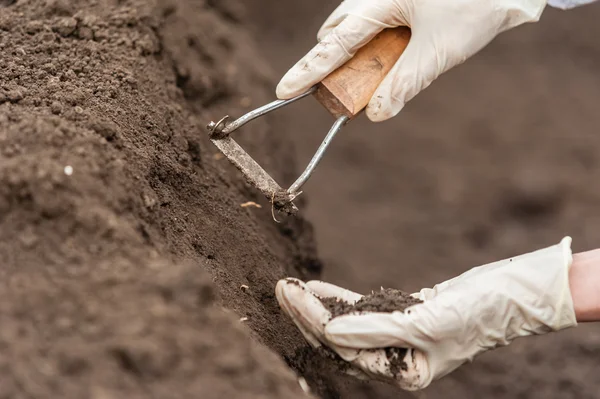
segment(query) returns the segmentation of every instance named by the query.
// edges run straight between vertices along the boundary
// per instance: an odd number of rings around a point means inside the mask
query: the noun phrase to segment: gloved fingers
[[[345,361],[349,363],[349,367],[343,372],[361,379],[376,379],[394,383],[405,389],[414,389],[419,386],[423,368],[422,363],[426,361],[422,352],[413,350],[387,349],[376,348],[366,350],[350,348],[338,345],[327,340],[324,333],[326,323],[330,320],[331,315],[305,283],[297,279],[289,278],[279,281],[276,287],[276,296],[282,309],[291,318],[310,344],[314,347],[327,346]]]
[[[365,9],[362,16],[350,14],[328,34],[293,67],[286,73],[277,86],[276,94],[279,99],[288,99],[300,95],[322,80],[332,72],[352,58],[357,51],[385,28],[391,27],[369,16],[379,11],[375,6]]]
[[[318,32],[317,37],[318,41],[321,41],[326,35],[330,33],[332,29],[339,25],[346,17],[348,13],[355,9],[363,3],[364,3],[364,0],[345,0],[333,11],[323,24]]]
[[[362,298],[363,295],[354,292],[335,285],[330,283],[325,282],[316,280],[306,282],[307,287],[313,292],[322,298],[335,297],[346,302],[353,304]]]
[[[346,315],[335,318],[326,325],[324,334],[327,341],[340,346],[358,349],[366,349],[390,347],[398,347],[422,349],[423,343],[422,336],[415,327],[415,322],[411,319],[411,315],[399,312],[391,313],[372,313],[360,315]]]
[[[358,357],[350,363],[373,378],[396,384],[402,389],[411,391],[425,388],[432,380],[432,370],[426,352],[411,345],[410,333],[406,335],[407,339],[399,339],[398,336],[380,335],[381,331],[370,330],[368,323],[373,322],[383,324],[377,318],[369,316],[387,316],[375,314],[355,316],[343,316],[332,320],[325,328],[325,338],[331,346],[354,348],[358,349]],[[336,321],[342,321],[345,319],[356,322],[355,329],[351,323],[336,326]],[[361,332],[358,337],[351,334],[357,330]],[[420,341],[416,336],[414,342],[420,345]],[[372,331],[373,336],[369,337],[369,330]],[[338,328],[342,329],[342,333],[338,334]],[[399,333],[396,329],[392,334]],[[361,331],[367,331],[364,335]]]
[[[386,349],[359,350],[355,359],[348,362],[350,367],[341,370],[346,374],[362,380],[377,380],[396,385],[405,390],[413,390],[420,389],[422,385],[421,375],[425,375],[423,371],[427,372],[428,368],[426,358],[422,352],[410,349],[392,348]]]
[[[417,292],[410,295],[422,301],[426,301],[431,300],[437,296],[443,291],[449,287],[452,281],[450,280],[436,285],[432,288],[424,288]]]
[[[384,79],[372,97],[366,109],[366,115],[372,122],[381,122],[396,116],[402,109],[406,103],[431,84],[444,70],[440,60],[444,59],[443,54],[438,54],[435,42],[432,38],[427,37],[427,33],[422,34],[414,30],[411,39],[406,49],[392,69]]]
[[[299,280],[288,278],[278,282],[275,289],[276,297],[281,308],[292,320],[308,342],[315,348],[321,346],[321,341],[319,335],[323,334],[315,327],[319,325],[306,319],[301,312],[296,309],[297,304],[306,307],[314,306],[311,299],[312,295],[307,296],[304,289],[300,284],[304,284]],[[291,289],[294,284],[299,290]],[[319,312],[309,312],[310,315]]]
[[[315,294],[300,280],[292,278],[287,278],[278,282],[276,286],[276,297],[282,309],[289,316],[312,346],[317,347],[323,345],[327,346],[336,352],[343,360],[351,362],[359,356],[359,351],[352,349],[338,347],[337,345],[327,342],[324,337],[324,327],[331,318],[331,314],[322,304]]]
[[[392,348],[387,349],[365,350],[361,350],[361,356],[351,363],[355,367],[371,378],[396,385],[405,390],[411,391],[423,388],[423,383],[429,372],[427,360],[424,354],[420,351],[410,349]]]

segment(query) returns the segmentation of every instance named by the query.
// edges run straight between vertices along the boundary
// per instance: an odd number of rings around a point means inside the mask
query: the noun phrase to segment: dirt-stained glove
[[[345,0],[327,20],[318,33],[319,43],[282,78],[276,90],[279,99],[289,99],[309,89],[347,61],[364,45],[385,28],[408,26],[412,31],[412,37],[404,53],[376,91],[365,111],[371,121],[384,121],[398,114],[405,104],[421,91],[428,87],[438,76],[466,60],[484,47],[501,32],[525,23],[538,21],[546,4],[545,0]]]
[[[326,283],[315,281],[306,283],[293,279],[284,279],[277,284],[276,295],[282,309],[290,317],[313,346],[325,345],[370,377],[385,380],[407,390],[423,389],[433,381],[446,375],[483,352],[508,344],[518,337],[538,335],[573,327],[577,324],[568,278],[572,258],[570,237],[565,237],[559,244],[523,255],[474,268],[459,276],[413,295],[424,302],[409,307],[403,312],[351,314],[331,319],[331,315],[318,298],[334,296],[352,303],[360,299],[361,295]],[[385,349],[391,347],[408,349],[404,357],[405,367],[398,373],[391,373]]]

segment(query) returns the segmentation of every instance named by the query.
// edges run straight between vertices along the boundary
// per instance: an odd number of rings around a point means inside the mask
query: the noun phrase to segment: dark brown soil
[[[2,324],[0,366],[3,377],[0,386],[0,398],[190,398],[197,397],[218,399],[224,397],[257,398],[303,397],[293,376],[277,356],[252,341],[238,317],[225,313],[215,305],[217,295],[210,277],[196,264],[176,264],[164,261],[136,262],[121,260],[108,260],[103,264],[95,264],[99,270],[58,279],[41,272],[35,276],[25,271],[12,274],[7,284],[0,292],[0,320]]]
[[[400,290],[387,288],[375,291],[371,294],[364,296],[354,304],[350,304],[347,302],[334,297],[324,298],[320,299],[323,304],[331,313],[334,318],[354,312],[358,313],[365,312],[373,312],[390,313],[395,311],[399,311],[403,312],[406,308],[423,302],[421,300],[413,297],[411,295]]]
[[[332,319],[339,316],[347,314],[354,311],[354,306],[351,304],[345,301],[335,297],[327,297],[325,298],[320,298],[321,303],[328,309],[331,314]]]
[[[219,158],[204,129],[207,122],[226,113],[239,114],[270,98],[270,72],[240,21],[244,18],[239,1],[45,0],[0,1],[0,339],[0,398],[193,398],[262,398],[305,397],[295,375],[280,358],[290,358],[307,345],[293,325],[281,315],[273,292],[276,281],[284,276],[317,277],[322,267],[315,254],[311,225],[301,218],[278,217],[281,223],[274,223],[268,202],[248,186],[228,161]],[[279,180],[297,175],[291,143],[271,131],[267,120],[251,123],[238,140]],[[250,200],[262,204],[262,208],[240,206]]]

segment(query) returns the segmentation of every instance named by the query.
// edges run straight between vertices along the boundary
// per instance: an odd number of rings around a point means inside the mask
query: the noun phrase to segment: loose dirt
[[[284,276],[317,277],[321,269],[312,238],[312,226],[301,218],[278,217],[282,222],[274,223],[268,202],[249,187],[206,137],[205,123],[228,113],[237,115],[268,99],[269,69],[257,55],[255,44],[241,25],[241,2],[169,1],[118,1],[20,0],[0,2],[0,307],[0,398],[51,397],[71,398],[144,397],[260,398],[305,397],[295,375],[280,360],[307,346],[298,331],[280,315],[273,291],[276,281]],[[297,175],[291,143],[272,133],[267,121],[255,121],[238,140],[279,180]],[[249,202],[261,204],[262,208],[241,206]]]
[[[400,290],[387,288],[376,291],[371,294],[363,296],[360,300],[353,304],[347,302],[334,297],[324,298],[320,299],[323,304],[332,314],[332,319],[353,312],[359,313],[366,312],[371,312],[390,313],[395,311],[399,311],[403,312],[406,308],[416,304],[422,303],[422,301]]]
[[[7,285],[0,292],[0,320],[2,324],[0,366],[3,377],[0,387],[0,398],[149,398],[224,398],[303,397],[295,378],[277,356],[251,340],[238,316],[224,313],[216,304],[218,297],[210,277],[196,264],[176,264],[164,261],[132,262],[114,259],[95,265],[96,270],[88,274],[77,273],[74,277],[57,279],[40,272],[36,275],[26,272],[12,274]]]

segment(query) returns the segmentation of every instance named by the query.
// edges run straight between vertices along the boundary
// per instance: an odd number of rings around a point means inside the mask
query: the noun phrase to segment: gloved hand
[[[404,312],[378,313],[339,316],[331,320],[331,315],[318,298],[337,297],[354,304],[362,295],[323,282],[312,281],[305,284],[297,279],[284,279],[277,283],[276,296],[282,308],[313,346],[325,345],[351,364],[353,372],[359,371],[368,377],[385,380],[407,390],[423,389],[433,381],[446,375],[483,352],[508,344],[518,337],[543,334],[576,326],[577,322],[569,285],[569,270],[572,264],[571,237],[565,237],[559,244],[523,255],[474,268],[459,276],[413,295],[424,302],[408,307]],[[391,373],[385,351],[387,347],[408,348],[404,360],[407,367],[395,376]]]
[[[347,61],[364,45],[385,28],[408,26],[413,32],[408,46],[394,67],[378,88],[366,109],[367,117],[373,121],[384,121],[398,114],[405,104],[421,91],[428,87],[438,76],[466,60],[484,47],[501,32],[525,23],[538,21],[546,4],[545,0],[345,0],[326,21],[318,33],[319,43],[282,78],[276,90],[279,99],[288,99],[301,94]]]

